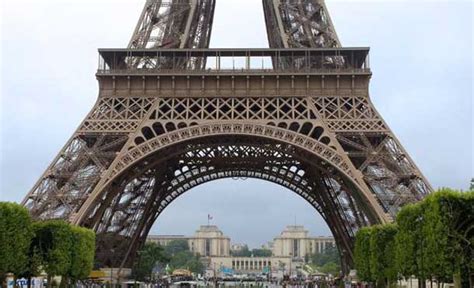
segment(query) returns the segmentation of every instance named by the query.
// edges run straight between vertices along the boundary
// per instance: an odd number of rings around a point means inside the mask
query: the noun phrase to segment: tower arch
[[[111,177],[103,177],[108,181],[98,185],[104,189],[96,197],[97,201],[86,202],[80,218],[76,219],[75,223],[93,228],[97,231],[99,237],[113,233],[120,235],[121,241],[129,241],[126,251],[118,254],[123,256],[120,263],[113,263],[127,266],[138,248],[142,245],[151,226],[159,215],[169,204],[192,188],[217,179],[237,177],[245,177],[259,179],[275,183],[287,188],[303,198],[320,214],[327,223],[334,235],[341,251],[346,251],[344,263],[352,263],[352,238],[359,227],[386,221],[371,205],[366,205],[369,201],[363,191],[351,177],[336,166],[324,149],[320,150],[318,154],[309,149],[296,139],[299,135],[292,137],[281,135],[281,138],[271,138],[269,133],[256,128],[230,131],[197,126],[190,129],[207,133],[192,136],[177,138],[175,142],[165,141],[167,145],[157,146],[123,168]],[[109,258],[109,248],[102,246],[99,250]],[[130,155],[135,153],[133,149],[129,149]],[[246,130],[246,134],[236,132]],[[286,132],[296,134],[293,130]],[[330,151],[335,149],[326,146]],[[176,133],[183,132],[176,129]]]

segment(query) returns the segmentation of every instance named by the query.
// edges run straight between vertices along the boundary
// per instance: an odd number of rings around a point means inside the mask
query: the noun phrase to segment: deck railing
[[[266,73],[365,73],[370,72],[368,48],[327,48],[323,49],[147,49],[141,50],[119,49],[99,49],[99,61],[98,74],[133,74],[166,73],[208,74],[237,73],[253,73],[257,74]]]

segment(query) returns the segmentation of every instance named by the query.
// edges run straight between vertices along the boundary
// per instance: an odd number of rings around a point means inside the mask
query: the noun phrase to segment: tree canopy
[[[424,209],[423,214],[424,220],[422,234],[425,239],[424,243],[423,256],[424,265],[427,275],[440,281],[451,280],[453,274],[469,275],[474,269],[474,191],[468,192],[460,192],[447,189],[442,189],[436,193],[429,195],[423,202]]]
[[[33,277],[37,275],[43,270],[50,276],[61,276],[65,279],[70,279],[74,281],[88,277],[92,268],[95,249],[95,233],[91,230],[71,225],[63,221],[56,220],[33,222],[26,208],[14,203],[0,202],[0,279],[3,283],[6,273],[12,273],[17,277]]]
[[[95,233],[91,230],[84,228],[76,226],[72,226],[71,229],[72,235],[71,264],[70,269],[68,275],[74,282],[78,280],[83,279],[88,277],[93,268],[94,259],[95,251]]]
[[[244,245],[241,250],[235,251],[231,251],[231,255],[237,257],[252,257],[250,256],[259,257],[269,257],[272,255],[272,251],[270,249],[262,248],[255,248],[251,250],[249,248],[247,245]]]
[[[306,261],[310,262],[310,266],[321,272],[336,275],[341,271],[340,256],[338,249],[334,246],[328,246],[321,252],[317,252],[306,257]]]
[[[395,236],[396,254],[396,264],[401,276],[407,279],[414,275],[421,277],[424,275],[420,272],[421,264],[420,258],[421,256],[422,238],[420,237],[421,233],[422,217],[422,208],[420,204],[409,204],[404,207],[397,215],[396,221],[399,228],[397,235]]]
[[[188,241],[184,239],[179,239],[177,240],[173,240],[168,243],[164,248],[166,253],[171,256],[184,251],[189,251],[189,248]]]
[[[251,250],[251,255],[253,255],[255,257],[268,257],[272,256],[272,251],[268,249],[262,248],[256,248]]]
[[[152,273],[154,268],[160,263],[168,263],[170,259],[166,254],[164,248],[158,244],[149,242],[144,244],[143,248],[138,251],[137,259],[132,270],[134,276],[136,280],[144,281],[148,278],[152,278]]]
[[[38,246],[44,266],[43,267],[45,271],[48,275],[68,275],[72,262],[73,236],[70,226],[66,222],[57,220],[48,221],[39,223],[36,229],[35,242]]]
[[[14,203],[0,203],[0,280],[3,280],[7,273],[13,273],[17,275],[24,273],[27,269],[29,257],[28,257],[31,240],[33,234],[30,217],[28,211],[23,207]]]
[[[441,282],[450,282],[458,276],[464,276],[461,280],[464,286],[469,287],[469,276],[474,270],[474,191],[466,192],[455,191],[450,189],[442,189],[427,196],[424,200],[416,204],[407,205],[400,210],[396,218],[396,226],[392,224],[378,225],[360,229],[356,235],[355,248],[355,262],[359,278],[369,282],[380,281],[385,278],[390,283],[399,276],[408,278],[415,274],[423,284],[425,279]]]
[[[370,234],[370,275],[376,282],[388,284],[391,283],[397,279],[397,271],[395,259],[395,236],[397,232],[397,227],[393,224],[388,224],[384,225],[376,225],[371,227],[372,230]]]
[[[204,266],[202,262],[201,263],[200,258],[198,255],[194,255],[192,252],[188,251],[182,251],[178,253],[177,253],[171,257],[169,264],[172,269],[187,269],[192,272],[197,273],[202,273],[204,270]]]
[[[339,266],[340,266],[340,256],[337,247],[333,246],[330,246],[325,248],[322,252],[317,252],[311,255],[309,260],[314,264],[318,266],[323,266],[328,263],[334,263]]]
[[[247,245],[243,245],[241,249],[236,251],[231,251],[231,255],[237,257],[249,257],[251,256],[251,252],[248,246]]]
[[[354,258],[355,266],[357,270],[357,274],[360,280],[368,282],[372,282],[374,279],[371,274],[370,263],[371,254],[370,243],[372,229],[368,227],[364,227],[359,230],[356,235],[355,247],[354,254]]]

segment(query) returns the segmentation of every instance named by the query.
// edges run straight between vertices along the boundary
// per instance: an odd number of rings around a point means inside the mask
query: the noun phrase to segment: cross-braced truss
[[[148,0],[127,49],[101,49],[97,75],[100,91],[98,101],[75,133],[22,202],[36,219],[63,219],[95,229],[98,234],[98,262],[108,266],[129,266],[158,216],[178,197],[194,187],[217,179],[228,178],[242,179],[254,178],[276,183],[300,195],[325,219],[334,235],[346,268],[352,265],[353,235],[360,227],[390,221],[402,206],[422,199],[431,189],[428,183],[371,103],[368,91],[371,74],[368,58],[368,48],[342,48],[323,0],[263,0],[270,49],[208,49],[215,4],[215,0]],[[245,64],[236,68],[236,58]]]
[[[209,44],[215,5],[215,0],[147,0],[128,47],[132,49],[143,48],[207,48]]]
[[[269,39],[270,47],[275,48],[311,48],[334,47],[340,46],[339,40],[323,0],[263,0],[268,39]]]

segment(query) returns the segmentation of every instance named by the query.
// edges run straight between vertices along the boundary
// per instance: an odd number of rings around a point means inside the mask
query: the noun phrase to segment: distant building
[[[188,240],[189,246],[191,251],[195,253],[205,257],[220,256],[230,256],[230,238],[224,235],[222,231],[216,226],[212,225],[203,225],[196,231],[195,235]]]
[[[295,265],[290,257],[232,257],[210,257],[210,264],[209,268],[214,270],[218,272],[224,269],[232,269],[234,272],[243,274],[250,273],[258,273],[282,270],[288,271],[292,269],[295,270]],[[292,268],[289,266],[292,265]]]
[[[149,235],[147,238],[147,242],[152,242],[158,244],[162,246],[165,246],[169,244],[169,242],[177,240],[187,240],[189,245],[189,237],[187,237],[183,235]]]
[[[230,256],[230,238],[224,235],[222,231],[217,226],[211,225],[203,225],[195,232],[194,236],[172,235],[150,235],[147,237],[147,241],[156,243],[165,246],[170,242],[174,240],[187,240],[190,251],[205,257],[224,256]]]
[[[281,232],[280,236],[274,238],[272,250],[273,256],[278,257],[288,257],[304,259],[308,255],[313,254],[317,252],[322,253],[327,247],[335,247],[336,245],[334,238],[326,236],[314,237],[310,237],[308,232],[303,226],[295,225],[287,226],[285,230]]]
[[[173,235],[166,235],[158,236],[152,235],[148,236],[147,241],[154,242],[164,246],[174,240],[186,240],[191,251],[204,257],[203,262],[216,272],[231,269],[238,273],[253,273],[269,271],[283,271],[286,273],[294,272],[304,262],[305,256],[318,252],[322,252],[329,247],[335,247],[335,242],[333,237],[322,236],[318,237],[311,237],[305,227],[296,225],[289,226],[270,242],[261,247],[265,249],[269,249],[273,252],[271,257],[245,257],[231,256],[231,252],[239,252],[243,250],[246,244],[230,244],[230,238],[224,235],[222,231],[216,226],[212,225],[203,225],[197,230],[193,236]]]

